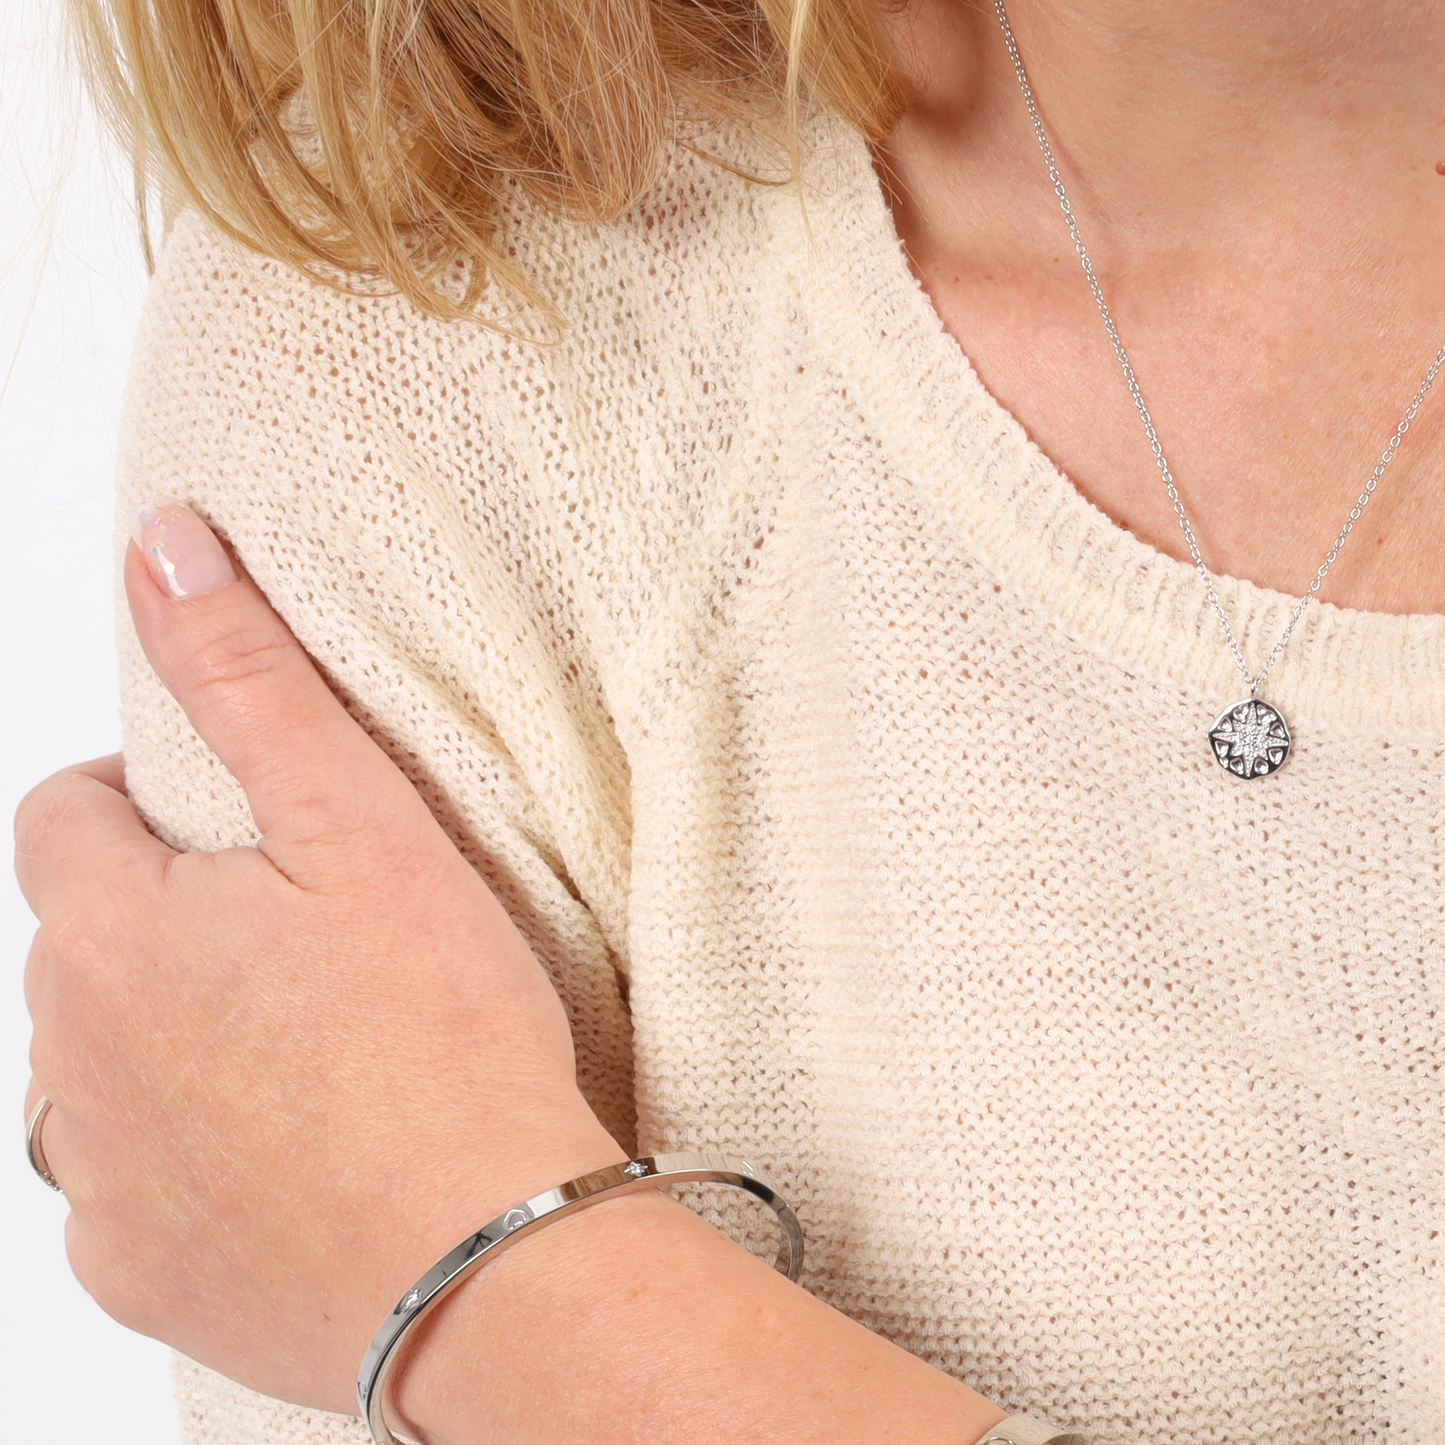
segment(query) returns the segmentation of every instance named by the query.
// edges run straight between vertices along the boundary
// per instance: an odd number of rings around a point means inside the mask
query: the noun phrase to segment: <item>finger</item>
[[[418,796],[382,751],[338,702],[301,646],[250,579],[242,575],[198,516],[178,502],[150,503],[138,513],[137,546],[127,554],[126,581],[131,610],[146,655],[199,734],[242,785],[268,855],[297,883],[325,866],[315,855],[315,845],[356,833],[380,816],[431,820]]]
[[[97,877],[128,867],[163,867],[174,851],[152,835],[123,791],[118,759],[107,758],[65,769],[33,788],[20,803],[15,820],[15,871],[22,893],[35,914],[44,922],[68,911],[70,902],[92,886]]]
[[[126,794],[125,767],[123,754],[118,752],[71,765],[70,771],[85,775],[121,794]]]
[[[42,1003],[42,991],[48,976],[48,961],[43,929],[37,929],[34,933],[23,971],[23,993],[26,1009],[32,1020],[36,1019]]]

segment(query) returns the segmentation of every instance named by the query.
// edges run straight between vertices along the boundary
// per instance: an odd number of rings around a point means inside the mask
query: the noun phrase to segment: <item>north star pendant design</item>
[[[1291,735],[1282,716],[1274,707],[1252,696],[1229,707],[1214,722],[1209,733],[1210,750],[1221,767],[1235,776],[1248,779],[1265,777],[1277,771],[1288,759],[1292,745]]]

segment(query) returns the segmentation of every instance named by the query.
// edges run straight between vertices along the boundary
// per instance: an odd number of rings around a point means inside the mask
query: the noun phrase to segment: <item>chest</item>
[[[816,1290],[903,1344],[1010,1399],[1065,1405],[1100,1438],[1197,1439],[1212,1417],[1205,1380],[1226,1383],[1243,1428],[1336,1442],[1364,1438],[1377,1391],[1359,1389],[1352,1360],[1418,1392],[1419,1376],[1394,1344],[1405,1325],[1425,1330],[1421,1291],[1440,1288],[1430,1235],[1442,1207],[1445,1103],[1436,1062],[1445,1048],[1435,750],[1374,748],[1363,769],[1357,739],[1319,732],[1269,793],[1224,778],[1199,745],[1193,697],[1123,671],[1073,642],[996,578],[915,497],[820,476],[796,511],[779,510],[707,653],[634,769],[633,1007],[644,1134],[762,1148],[807,1220]],[[1435,1403],[1410,1397],[1405,1438],[1427,1439]],[[1249,1329],[1236,1333],[1229,1312],[1240,1298],[1254,1305]]]
[[[1210,569],[1292,593],[1301,592],[1325,557],[1420,384],[1445,330],[1439,309],[1395,315],[1366,295],[1302,295],[1296,278],[1282,278],[1261,303],[1258,277],[1248,286],[1216,278],[1213,293],[1184,266],[1138,294],[1118,285],[1117,320],[1188,514]],[[996,275],[941,265],[921,273],[935,305],[987,385],[1090,500],[1141,539],[1173,556],[1187,558],[1183,537],[1135,406],[1070,250],[1045,274]],[[1386,612],[1445,611],[1445,557],[1433,542],[1445,524],[1445,433],[1437,397],[1429,396],[1320,594],[1341,605]]]

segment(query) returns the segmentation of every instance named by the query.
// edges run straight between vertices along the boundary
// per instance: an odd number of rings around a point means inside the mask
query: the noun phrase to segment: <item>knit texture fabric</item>
[[[1311,608],[1270,682],[1297,738],[1294,758],[1271,780],[1241,783],[1213,763],[1204,733],[1242,688],[1192,569],[1146,547],[1087,503],[983,388],[910,275],[861,140],[819,130],[804,187],[757,185],[682,149],[655,195],[613,225],[586,227],[518,207],[506,217],[519,257],[571,322],[555,345],[426,318],[395,298],[345,296],[314,285],[185,217],[172,233],[147,309],[122,448],[122,508],[164,493],[190,499],[224,534],[359,719],[386,745],[523,927],[568,1004],[588,1096],[625,1145],[741,1152],[773,1176],[805,1223],[809,1289],[1014,1411],[1061,1419],[1102,1445],[1438,1445],[1445,1436],[1445,977],[1441,953],[1445,620]],[[209,849],[254,836],[242,794],[163,693],[127,632],[123,640],[129,786],[161,836]],[[186,1438],[196,1445],[357,1445],[360,1425],[255,1397],[183,1360],[178,1366]],[[1248,656],[1268,652],[1292,599],[1226,578],[1220,588]]]

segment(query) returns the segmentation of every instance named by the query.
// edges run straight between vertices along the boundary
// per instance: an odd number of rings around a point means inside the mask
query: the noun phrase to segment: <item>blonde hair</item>
[[[435,315],[469,315],[489,275],[540,301],[496,234],[499,205],[512,183],[552,210],[599,222],[615,216],[653,186],[682,112],[778,122],[777,135],[796,137],[800,105],[818,103],[876,139],[890,131],[901,108],[900,90],[869,0],[71,0],[91,74],[108,111],[133,149],[141,201],[157,183],[249,245],[336,285],[343,274],[393,288]],[[460,256],[471,262],[465,291],[438,286],[442,269]]]

